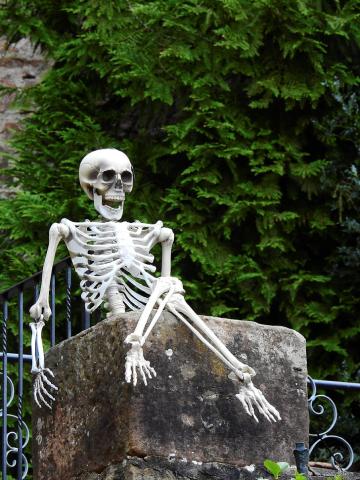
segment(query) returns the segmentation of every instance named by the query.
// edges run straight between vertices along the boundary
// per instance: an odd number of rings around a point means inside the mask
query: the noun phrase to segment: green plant
[[[340,474],[336,474],[333,478],[332,476],[333,480],[344,480],[344,476]]]
[[[289,468],[289,464],[286,462],[276,462],[268,459],[264,461],[264,465],[267,471],[273,476],[274,480],[278,480],[283,473]],[[296,480],[302,480],[298,478],[297,478]]]
[[[294,478],[294,480],[306,480],[306,476],[302,473],[300,473],[296,471]]]

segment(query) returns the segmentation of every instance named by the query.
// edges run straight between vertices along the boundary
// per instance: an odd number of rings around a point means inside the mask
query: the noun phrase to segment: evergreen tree
[[[0,23],[10,42],[26,35],[43,48],[55,63],[40,85],[18,95],[18,104],[33,111],[13,140],[15,151],[8,175],[17,194],[0,203],[0,227],[3,232],[2,289],[40,269],[44,257],[49,225],[65,216],[73,220],[96,217],[93,207],[78,185],[77,174],[80,158],[94,148],[115,147],[125,151],[134,164],[137,185],[125,204],[125,219],[153,222],[162,218],[175,232],[174,274],[183,278],[188,298],[199,312],[289,326],[304,334],[308,341],[310,370],[313,375],[355,381],[359,378],[359,277],[359,227],[357,214],[359,201],[359,117],[358,104],[360,23],[358,0],[251,0],[183,0],[93,1],[87,0],[8,0],[0,12]]]

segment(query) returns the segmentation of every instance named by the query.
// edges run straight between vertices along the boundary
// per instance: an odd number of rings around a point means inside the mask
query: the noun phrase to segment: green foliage
[[[303,474],[296,471],[294,478],[294,480],[306,480],[306,476]],[[340,480],[339,478],[338,480]]]
[[[55,64],[41,84],[18,95],[20,107],[32,113],[14,137],[10,171],[11,185],[17,189],[11,199],[0,202],[0,227],[3,232],[1,270],[2,290],[42,267],[49,225],[65,216],[73,220],[94,217],[94,210],[76,182],[79,159],[92,149],[111,146],[124,150],[135,164],[136,188],[126,201],[125,218],[154,222],[160,218],[175,231],[174,274],[182,276],[191,303],[200,312],[288,326],[296,329],[308,338],[310,372],[316,376],[356,381],[359,370],[359,265],[360,259],[358,210],[360,195],[356,172],[359,166],[359,97],[359,0],[295,0],[218,0],[137,0],[119,2],[80,0],[8,0],[0,11],[0,26],[11,41],[27,34],[46,51]]]
[[[264,461],[264,465],[267,471],[271,474],[274,479],[274,480],[278,480],[281,475],[289,468],[289,464],[285,462],[275,462],[271,460],[268,459]]]

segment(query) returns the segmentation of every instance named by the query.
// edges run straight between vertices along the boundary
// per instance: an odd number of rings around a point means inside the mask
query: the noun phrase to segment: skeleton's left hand
[[[126,353],[125,374],[125,379],[127,383],[131,383],[131,380],[134,386],[136,386],[138,377],[137,372],[137,368],[138,368],[142,377],[144,384],[147,385],[147,376],[150,380],[153,376],[156,377],[156,372],[153,367],[150,366],[150,362],[146,360],[143,355],[143,350],[141,346],[139,341],[131,341],[132,345],[130,350]]]
[[[241,384],[239,393],[235,395],[240,401],[246,413],[252,417],[258,422],[254,407],[270,422],[275,422],[281,419],[279,412],[268,402],[263,394],[259,389],[255,387],[251,380],[250,375],[246,374],[244,376],[244,382],[245,383]]]

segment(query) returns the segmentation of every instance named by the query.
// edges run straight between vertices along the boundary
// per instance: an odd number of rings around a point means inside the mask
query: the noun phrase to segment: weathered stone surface
[[[9,45],[4,37],[0,37],[0,85],[6,87],[21,89],[31,86],[39,82],[45,71],[50,67],[50,63],[45,60],[39,48],[35,49],[29,40],[24,38],[17,42]],[[7,161],[4,157],[3,152],[9,152],[8,141],[13,132],[19,128],[20,122],[26,113],[12,108],[11,103],[14,99],[14,93],[0,96],[0,167],[7,167]],[[12,192],[2,185],[4,178],[0,176],[0,198],[6,197]]]
[[[135,457],[131,457],[124,460],[121,464],[109,466],[99,473],[85,473],[70,480],[196,480],[252,480],[263,478],[267,480],[269,476],[264,467],[254,465],[243,467],[216,462],[189,462],[184,459],[180,460],[171,460],[158,457],[147,457],[143,459]],[[295,467],[288,470],[288,474],[284,474],[281,480],[289,480],[295,474]]]
[[[79,476],[73,478],[70,480],[212,480],[257,480],[261,478],[265,480],[273,480],[267,470],[261,465],[251,465],[243,467],[215,462],[186,462],[183,460],[170,460],[157,457],[147,457],[143,459],[132,457],[124,460],[121,464],[108,466],[101,473],[85,473]],[[333,469],[329,470],[321,468],[317,468],[315,473],[310,471],[310,480],[328,480],[333,479],[339,472]],[[293,480],[296,472],[296,467],[292,466],[281,475],[280,480]],[[341,472],[341,478],[344,480],[360,480],[360,472]]]
[[[332,468],[328,468],[310,467],[309,472],[312,480],[321,480],[323,479],[328,480],[332,480],[338,475],[340,475],[342,480],[360,480],[360,472],[339,471]]]
[[[305,339],[292,330],[281,327],[265,326],[250,322],[202,317],[234,354],[255,368],[257,372],[255,383],[282,414],[282,422],[270,424],[263,418],[258,425],[245,413],[236,397],[237,386],[227,378],[228,372],[213,353],[207,350],[184,325],[179,322],[169,313],[164,314],[144,348],[145,356],[159,374],[145,387],[142,383],[134,387],[124,382],[125,347],[122,340],[134,329],[139,314],[130,313],[118,318],[106,320],[53,348],[47,356],[47,365],[54,370],[60,391],[52,411],[35,408],[33,412],[34,466],[37,480],[67,480],[80,475],[101,472],[109,465],[120,465],[126,456],[174,458],[200,462],[221,462],[240,466],[261,463],[266,458],[293,462],[292,452],[295,442],[306,441],[308,436]]]

